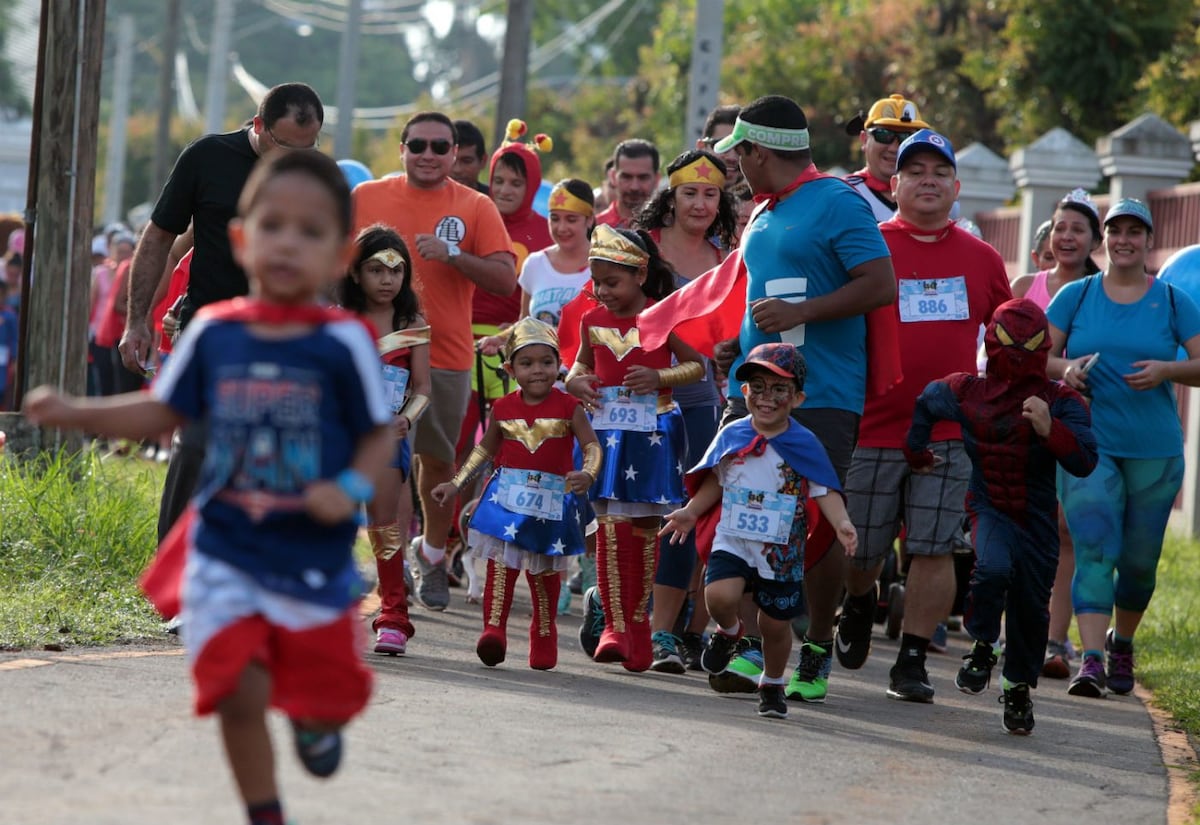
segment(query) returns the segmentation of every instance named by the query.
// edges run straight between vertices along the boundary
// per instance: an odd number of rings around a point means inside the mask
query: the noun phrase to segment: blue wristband
[[[374,485],[363,473],[348,467],[336,476],[335,481],[338,487],[349,499],[357,504],[366,504],[373,498],[375,491]]]

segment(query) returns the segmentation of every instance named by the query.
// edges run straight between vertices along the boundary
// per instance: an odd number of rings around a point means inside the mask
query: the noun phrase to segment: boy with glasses
[[[757,607],[763,642],[764,668],[759,684],[759,716],[783,719],[788,715],[784,689],[792,644],[791,619],[803,609],[804,554],[812,501],[836,531],[848,553],[854,553],[858,536],[846,510],[836,472],[818,438],[790,416],[804,402],[805,359],[793,344],[772,342],[755,347],[733,375],[741,384],[750,415],[723,426],[699,464],[685,478],[691,498],[686,506],[667,515],[660,534],[677,543],[695,527],[700,552],[707,555],[704,598],[710,614],[718,625],[701,657],[701,666],[709,673],[722,673],[734,656],[744,628],[738,613],[743,593],[750,591]]]
[[[454,501],[439,504],[430,497],[433,488],[451,479],[455,461],[455,448],[468,401],[475,353],[469,310],[476,288],[507,297],[516,289],[515,255],[497,206],[487,196],[454,182],[450,175],[455,163],[458,138],[453,122],[442,112],[418,112],[404,126],[401,137],[405,174],[362,183],[353,192],[355,231],[379,222],[398,231],[413,254],[413,283],[431,328],[432,406],[436,413],[422,417],[413,434],[414,452],[418,461],[418,489],[424,517],[424,534],[413,541],[410,549],[418,572],[416,599],[427,609],[444,610],[450,602],[445,550],[454,512]]]
[[[892,195],[891,178],[896,172],[896,160],[900,143],[910,135],[921,129],[930,128],[923,120],[915,104],[897,93],[889,97],[876,101],[865,116],[861,112],[846,124],[847,134],[859,137],[866,166],[844,179],[870,204],[877,221],[881,222],[891,219],[897,210],[897,204]]]

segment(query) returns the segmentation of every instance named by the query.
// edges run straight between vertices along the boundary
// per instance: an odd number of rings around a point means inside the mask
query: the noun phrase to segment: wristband
[[[348,468],[336,475],[335,482],[339,489],[353,502],[357,504],[365,504],[371,501],[375,491],[374,484],[362,473],[352,468]]]
[[[580,362],[576,361],[568,373],[564,381],[564,385],[569,383],[573,379],[584,376],[589,376],[594,374],[588,366]]]
[[[692,383],[704,377],[704,366],[698,361],[686,361],[675,366],[657,370],[660,383],[662,387],[674,387]]]
[[[583,459],[581,471],[591,476],[594,484],[598,479],[598,475],[602,465],[602,449],[597,441],[591,441],[584,445],[582,450],[583,454]]]
[[[482,469],[491,459],[491,455],[481,445],[476,445],[471,452],[461,467],[450,481],[460,492]]]

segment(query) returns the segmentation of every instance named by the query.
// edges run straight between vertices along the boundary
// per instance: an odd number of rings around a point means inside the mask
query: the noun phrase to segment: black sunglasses
[[[882,145],[890,145],[907,137],[907,134],[894,131],[890,129],[879,127],[867,129],[868,134],[878,143]]]
[[[418,138],[410,138],[405,144],[409,151],[418,155],[423,154],[427,148],[431,148],[434,154],[441,156],[445,155],[449,152],[453,145],[450,140],[442,139],[429,140]]]

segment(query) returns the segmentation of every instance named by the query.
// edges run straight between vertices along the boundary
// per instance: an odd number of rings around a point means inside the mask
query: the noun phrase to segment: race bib
[[[738,537],[773,544],[787,544],[796,513],[797,496],[730,486],[723,490],[722,513],[719,525],[722,530]]]
[[[559,521],[564,517],[565,480],[563,476],[540,471],[501,468],[499,476],[499,502],[503,508],[513,513]]]
[[[903,279],[899,281],[899,308],[900,320],[905,323],[914,322],[966,320],[970,317],[965,276],[941,279]]]
[[[386,392],[390,408],[394,415],[398,413],[404,405],[410,373],[407,369],[391,365],[383,365],[382,369]]]
[[[593,426],[597,429],[621,430],[640,432],[654,432],[657,428],[657,394],[638,395],[623,387],[602,387],[601,392],[601,406],[593,417]]]

